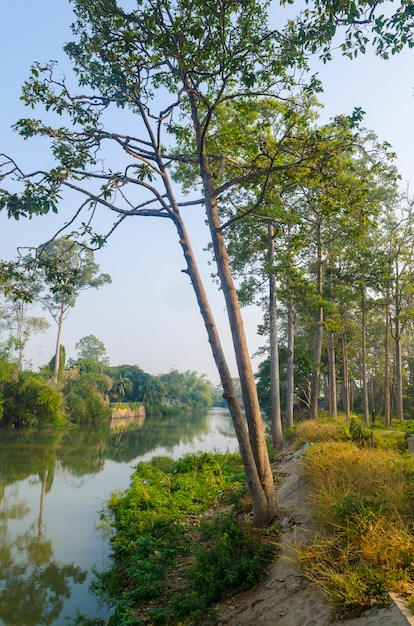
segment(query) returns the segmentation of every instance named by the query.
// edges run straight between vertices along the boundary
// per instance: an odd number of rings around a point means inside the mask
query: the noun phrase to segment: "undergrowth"
[[[102,526],[112,529],[111,569],[96,574],[93,590],[111,607],[113,614],[108,623],[113,626],[160,624],[197,624],[208,614],[214,604],[230,593],[248,588],[261,577],[275,550],[276,530],[259,531],[238,512],[246,493],[246,485],[241,472],[239,455],[202,454],[188,455],[177,461],[164,457],[154,458],[150,463],[140,463],[133,474],[129,489],[121,495],[113,495],[106,510],[102,514]],[[78,616],[76,624],[82,626],[103,623],[88,620],[83,616]]]
[[[414,581],[414,536],[413,531],[414,505],[414,463],[412,455],[388,448],[360,447],[353,442],[329,441],[310,446],[306,453],[305,474],[310,486],[310,498],[314,518],[320,531],[311,546],[298,549],[299,562],[305,575],[324,592],[334,610],[336,616],[341,618],[359,615],[372,606],[384,606],[390,602],[388,591],[407,592]]]

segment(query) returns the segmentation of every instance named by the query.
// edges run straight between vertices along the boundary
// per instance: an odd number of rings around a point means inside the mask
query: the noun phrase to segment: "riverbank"
[[[336,620],[332,618],[332,611],[322,593],[302,575],[298,567],[295,551],[295,545],[311,545],[317,531],[309,500],[309,485],[304,475],[304,460],[302,456],[294,456],[274,468],[275,483],[280,517],[280,533],[278,558],[269,566],[265,579],[248,591],[232,597],[216,606],[217,618],[205,621],[204,626],[273,626],[345,626],[403,626],[414,625],[414,617],[409,614],[403,615],[407,610],[406,605],[401,605],[401,600],[397,596],[389,607],[373,608],[358,617],[346,620]],[[293,452],[292,447],[284,452]]]

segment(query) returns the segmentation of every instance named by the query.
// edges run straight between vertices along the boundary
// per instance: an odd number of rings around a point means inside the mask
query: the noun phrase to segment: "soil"
[[[322,594],[310,582],[303,578],[295,563],[293,545],[310,544],[315,532],[315,524],[311,514],[308,498],[308,487],[302,472],[304,461],[300,453],[290,454],[290,450],[279,465],[274,468],[281,528],[280,547],[277,558],[269,568],[265,579],[252,589],[216,606],[217,617],[214,622],[209,621],[210,626],[369,626],[401,626],[414,625],[414,619],[396,597],[388,608],[373,608],[360,617],[341,621],[335,620]]]

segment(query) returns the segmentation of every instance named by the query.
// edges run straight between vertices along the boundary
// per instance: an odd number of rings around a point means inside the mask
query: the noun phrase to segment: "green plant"
[[[209,612],[212,604],[232,590],[244,589],[260,578],[274,551],[276,528],[263,534],[238,517],[229,502],[235,495],[246,489],[244,476],[240,475],[240,459],[238,455],[201,453],[196,455],[188,455],[176,461],[158,456],[148,463],[140,463],[131,479],[130,487],[125,493],[113,495],[102,515],[104,523],[113,525],[111,568],[96,575],[94,590],[114,608],[113,623],[117,625],[148,623],[161,624],[196,623]]]

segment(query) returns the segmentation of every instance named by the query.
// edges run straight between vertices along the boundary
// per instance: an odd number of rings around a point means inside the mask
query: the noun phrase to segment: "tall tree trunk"
[[[247,424],[250,446],[249,454],[253,454],[257,475],[261,485],[259,490],[256,480],[254,488],[250,489],[255,521],[257,525],[264,525],[274,517],[277,510],[275,489],[266,442],[265,433],[250,356],[248,348],[236,289],[233,279],[220,219],[214,181],[210,171],[204,143],[204,135],[202,125],[198,116],[198,104],[196,96],[190,85],[187,92],[191,107],[197,143],[200,168],[200,174],[203,184],[205,209],[211,236],[213,251],[217,267],[220,284],[226,302],[227,312],[241,387]],[[252,468],[250,464],[246,467],[246,475],[249,484],[250,478],[248,474]],[[228,388],[227,373],[221,383]],[[231,412],[236,410],[232,405]]]
[[[186,272],[190,278],[194,289],[201,314],[203,318],[215,362],[218,369],[223,389],[223,396],[227,403],[231,415],[239,445],[240,452],[245,469],[247,482],[252,502],[255,524],[264,525],[276,515],[276,502],[275,491],[268,456],[267,458],[272,486],[268,495],[269,482],[265,483],[267,490],[263,484],[263,477],[260,473],[253,450],[250,434],[246,428],[246,424],[231,374],[226,361],[215,322],[197,265],[188,234],[180,214],[176,212],[174,220],[176,225],[187,266]],[[264,446],[265,442],[263,424],[260,416]],[[272,506],[272,494],[274,499],[274,506]]]
[[[320,379],[320,373],[322,349],[323,331],[323,321],[324,317],[323,312],[323,307],[319,305],[316,327],[316,340],[315,345],[314,368],[312,373],[311,384],[310,409],[310,419],[318,419],[318,402]],[[318,245],[317,276],[317,292],[320,298],[322,298],[323,278],[323,272],[320,247],[320,234],[319,232]]]
[[[60,353],[61,339],[63,324],[65,313],[65,304],[63,300],[62,300],[59,318],[58,321],[58,330],[56,343],[55,356],[54,370],[53,375],[53,380],[55,384],[57,384],[59,375],[60,359]]]
[[[286,401],[285,424],[287,428],[292,427],[294,422],[293,416],[294,398],[294,347],[295,325],[295,310],[293,301],[291,298],[288,304],[287,317],[288,321],[287,354],[287,382]]]
[[[350,385],[349,381],[348,358],[348,354],[346,336],[346,332],[343,328],[341,333],[342,355],[343,364],[342,375],[342,383],[343,409],[345,413],[347,422],[348,424],[350,421]]]
[[[395,263],[395,291],[394,295],[395,311],[394,331],[395,351],[395,374],[396,396],[396,420],[403,420],[403,391],[402,368],[402,360],[401,339],[402,333],[401,320],[400,316],[402,307],[400,293],[400,274],[397,257]]]
[[[337,418],[337,399],[336,376],[335,346],[334,333],[330,331],[328,334],[328,368],[329,390],[329,413],[331,418]]]
[[[403,420],[403,390],[402,367],[401,333],[401,326],[399,314],[396,314],[394,326],[395,330],[395,372],[396,394],[396,420]]]
[[[280,449],[283,445],[283,435],[281,418],[280,395],[279,360],[278,328],[277,309],[277,297],[276,278],[273,269],[275,252],[274,245],[274,230],[273,225],[269,223],[268,228],[268,252],[270,272],[269,277],[269,308],[270,314],[269,319],[270,333],[270,382],[271,404],[271,421],[272,443],[275,450]]]
[[[391,413],[390,376],[390,366],[391,368],[390,359],[390,293],[387,287],[385,310],[385,335],[384,339],[385,349],[384,394],[384,421],[386,427],[391,427],[391,420],[392,422]]]
[[[18,350],[18,365],[19,371],[23,371],[23,352],[24,346],[23,335],[24,313],[23,304],[17,302],[15,306],[16,306],[16,313],[17,327],[16,338]]]
[[[335,337],[334,333],[331,329],[328,333],[327,342],[328,368],[329,390],[329,414],[331,418],[337,418],[337,397],[336,374],[335,343]],[[329,240],[329,272],[328,276],[329,288],[329,295],[330,301],[333,306],[334,300],[334,289],[332,271],[332,239]]]
[[[368,394],[367,371],[366,336],[366,300],[365,287],[362,287],[361,296],[361,306],[362,320],[361,324],[362,342],[362,387],[363,397],[364,419],[365,424],[369,427],[369,401]]]

